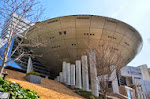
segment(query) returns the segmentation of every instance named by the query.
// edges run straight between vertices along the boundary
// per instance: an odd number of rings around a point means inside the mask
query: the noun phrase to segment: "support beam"
[[[82,86],[81,73],[81,61],[80,60],[76,60],[76,88],[80,88],[81,90]]]
[[[88,70],[88,66],[87,57],[88,56],[84,55],[82,57],[82,74],[83,86],[83,90],[89,91],[89,81]]]
[[[71,86],[75,86],[75,65],[73,64],[71,64],[71,84],[70,82]]]
[[[65,64],[67,65],[67,73],[66,84],[69,85],[70,85],[70,73],[71,75],[70,70],[70,63]]]
[[[67,70],[66,72],[67,68],[65,60],[62,65],[63,65],[62,69],[63,68],[62,72],[63,70],[63,75],[62,73],[63,77],[63,83],[66,84],[66,80],[67,74],[66,75]]]
[[[96,57],[95,50],[91,50],[93,49],[89,50],[89,58],[90,66],[90,70],[91,84],[92,94],[97,97],[99,97],[98,84],[97,78],[97,74],[96,61]]]
[[[32,62],[31,57],[29,57],[28,62],[27,68],[27,72],[25,73],[33,72],[33,66]]]

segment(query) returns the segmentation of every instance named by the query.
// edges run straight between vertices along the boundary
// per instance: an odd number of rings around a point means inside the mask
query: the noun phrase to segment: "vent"
[[[77,19],[89,19],[89,17],[77,17]]]
[[[64,31],[64,34],[66,34],[66,31]]]
[[[118,51],[119,49],[112,47],[112,49]]]
[[[76,44],[72,44],[72,46],[76,46]]]
[[[95,34],[93,33],[94,34],[90,33],[90,36],[93,35]]]
[[[60,44],[59,46],[53,46],[52,49],[56,48],[60,48]]]
[[[47,22],[48,23],[53,23],[58,21],[59,20],[55,20]]]
[[[114,39],[118,39],[112,36],[108,36],[108,38]]]
[[[54,39],[54,37],[50,37],[50,39]]]
[[[89,33],[84,33],[84,35],[89,35]]]
[[[129,45],[126,41],[125,44],[129,46]]]
[[[96,34],[93,33],[82,33],[85,35],[90,35],[91,36]]]
[[[59,35],[63,34],[61,33],[63,32],[59,32]]]

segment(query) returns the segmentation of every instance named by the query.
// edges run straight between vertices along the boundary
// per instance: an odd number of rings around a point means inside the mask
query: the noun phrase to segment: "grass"
[[[75,93],[71,90],[62,84],[56,81],[48,79],[42,78],[41,84],[37,84],[31,83],[25,80],[24,77],[25,76],[27,75],[24,73],[19,72],[15,71],[6,69],[4,70],[7,70],[8,74],[8,76],[6,78],[11,81],[16,81],[14,82],[21,84],[19,85],[26,89],[28,88],[36,91],[39,95],[41,99],[82,99],[84,98]]]

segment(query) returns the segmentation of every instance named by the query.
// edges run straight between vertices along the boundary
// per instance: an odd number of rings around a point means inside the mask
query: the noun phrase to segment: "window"
[[[108,88],[112,88],[112,82],[110,81],[108,81]]]

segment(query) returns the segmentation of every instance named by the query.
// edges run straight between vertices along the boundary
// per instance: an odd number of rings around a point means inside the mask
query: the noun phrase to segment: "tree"
[[[96,64],[98,79],[97,77],[97,82],[100,86],[100,90],[103,94],[104,95],[104,99],[107,99],[106,94],[107,96],[107,92],[109,88],[109,84],[110,82],[115,80],[117,76],[116,73],[121,67],[125,66],[125,62],[126,63],[121,54],[121,50],[120,52],[117,48],[115,48],[113,44],[110,43],[110,44],[102,42],[101,43],[97,48],[94,43],[93,45],[92,43],[92,46],[89,46],[88,51],[87,49],[88,54],[90,54],[89,50],[95,50],[96,58]],[[94,57],[90,55],[89,55],[92,60]],[[90,75],[92,75],[91,73]]]
[[[30,50],[27,51],[23,48],[28,47],[34,47],[43,46],[45,42],[46,41],[40,41],[39,37],[34,38],[30,37],[27,38],[26,36],[29,30],[29,27],[33,26],[33,23],[37,22],[41,16],[43,12],[42,6],[35,0],[1,0],[0,3],[0,20],[1,26],[0,28],[2,32],[0,38],[3,42],[0,42],[0,45],[4,47],[1,48],[1,54],[0,58],[2,61],[0,75],[2,74],[5,66],[14,61],[18,60],[22,57],[26,56],[30,56],[32,52],[32,50],[28,51]],[[11,44],[14,40],[17,44],[16,48],[10,53],[10,50]],[[11,58],[17,51],[17,56],[14,58],[13,59]],[[24,40],[28,40],[30,41],[28,42],[24,42]],[[23,33],[21,35],[21,32],[25,32]],[[32,39],[32,42],[29,42],[31,41]],[[28,21],[29,20],[31,21]]]

